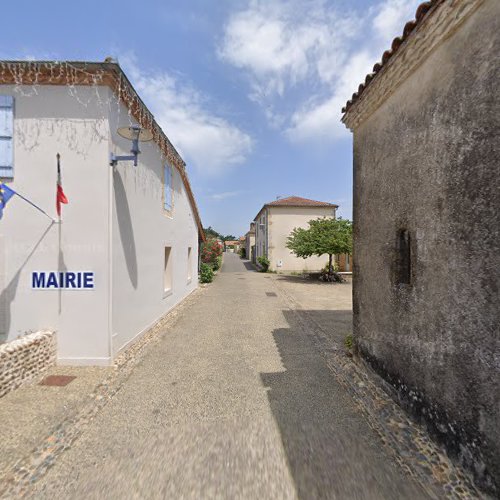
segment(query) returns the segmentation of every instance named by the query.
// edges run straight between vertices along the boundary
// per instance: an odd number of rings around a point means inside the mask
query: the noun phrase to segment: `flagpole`
[[[60,163],[60,154],[58,153],[56,154],[57,162],[57,186],[59,186],[61,182]],[[58,211],[58,221],[60,225],[62,221],[61,218],[61,213],[62,212]],[[58,195],[59,194],[55,195],[58,196]]]
[[[50,219],[53,223],[57,223],[58,222],[43,210],[35,204],[20,194],[16,191],[13,193],[19,197],[32,206],[43,214]]]

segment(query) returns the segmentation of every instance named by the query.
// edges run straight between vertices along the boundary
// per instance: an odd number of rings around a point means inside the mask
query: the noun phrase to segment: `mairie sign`
[[[55,271],[57,272],[34,271],[32,274],[31,284],[33,289],[46,290],[68,289],[69,290],[87,290],[94,289],[94,272],[85,271],[73,272],[67,271],[63,272]]]

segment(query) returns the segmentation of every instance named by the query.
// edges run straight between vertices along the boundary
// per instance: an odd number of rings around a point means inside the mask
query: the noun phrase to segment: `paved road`
[[[122,389],[97,417],[89,428],[36,485],[33,496],[37,498],[231,498],[266,499],[295,498],[383,499],[424,498],[420,488],[406,477],[385,453],[378,438],[365,422],[326,366],[321,356],[298,326],[270,277],[247,269],[235,254],[226,254],[224,266],[216,280],[184,314],[176,324],[138,365]]]

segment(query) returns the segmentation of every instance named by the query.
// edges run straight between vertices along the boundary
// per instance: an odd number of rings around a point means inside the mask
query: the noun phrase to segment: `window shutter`
[[[13,115],[14,99],[12,96],[0,95],[0,178],[13,178]]]
[[[164,210],[172,210],[172,167],[167,163],[164,168]]]

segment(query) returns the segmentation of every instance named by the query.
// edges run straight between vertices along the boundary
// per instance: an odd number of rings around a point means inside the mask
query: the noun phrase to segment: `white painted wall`
[[[156,143],[142,143],[138,166],[134,167],[132,162],[119,163],[114,172],[113,211],[112,227],[113,241],[112,281],[113,285],[112,318],[113,350],[117,352],[196,288],[198,283],[197,265],[198,261],[198,232],[195,218],[180,173],[173,168],[173,208],[170,214],[163,209],[163,168],[165,161]],[[163,287],[164,251],[165,246],[172,247],[171,257],[173,273],[171,293],[165,296]],[[111,130],[115,131],[120,126],[129,126],[126,110],[124,107],[119,114],[111,113]],[[112,142],[118,154],[127,154],[131,143],[112,132]],[[188,283],[188,247],[192,247],[191,264],[191,279]]]
[[[137,168],[130,162],[120,164],[113,170],[109,165],[109,153],[113,148],[117,154],[129,154],[130,142],[116,135],[117,126],[129,125],[128,111],[117,100],[109,88],[46,86],[16,88],[2,84],[0,94],[15,95],[14,145],[15,175],[11,187],[29,198],[55,217],[56,175],[56,152],[61,154],[64,191],[69,199],[69,205],[63,205],[63,225],[55,225],[16,196],[9,201],[0,224],[0,341],[11,340],[26,332],[46,329],[58,331],[58,362],[69,364],[111,364],[114,355],[197,287],[198,233],[194,216],[179,173],[174,167],[174,208],[170,218],[162,211],[163,162],[156,143],[144,143]],[[95,275],[95,289],[91,291],[44,291],[31,289],[31,271],[58,271],[63,269],[93,271]],[[173,293],[163,297],[163,257],[165,244],[173,248]],[[187,251],[192,246],[192,279],[188,284]]]
[[[11,340],[26,332],[46,329],[58,331],[58,359],[73,363],[93,361],[98,364],[109,363],[108,316],[108,211],[109,169],[106,164],[109,130],[106,102],[109,96],[108,88],[75,87],[73,91],[78,99],[70,95],[68,88],[52,86],[16,88],[2,85],[0,93],[15,96],[14,123],[14,180],[8,184],[55,217],[56,179],[56,152],[61,154],[63,186],[70,203],[63,207],[63,225],[55,225],[25,202],[16,197],[9,201],[0,224],[0,256],[4,269],[4,282],[0,289],[0,338]],[[69,269],[95,271],[96,288],[91,291],[44,291],[31,289],[31,271],[56,271]]]

